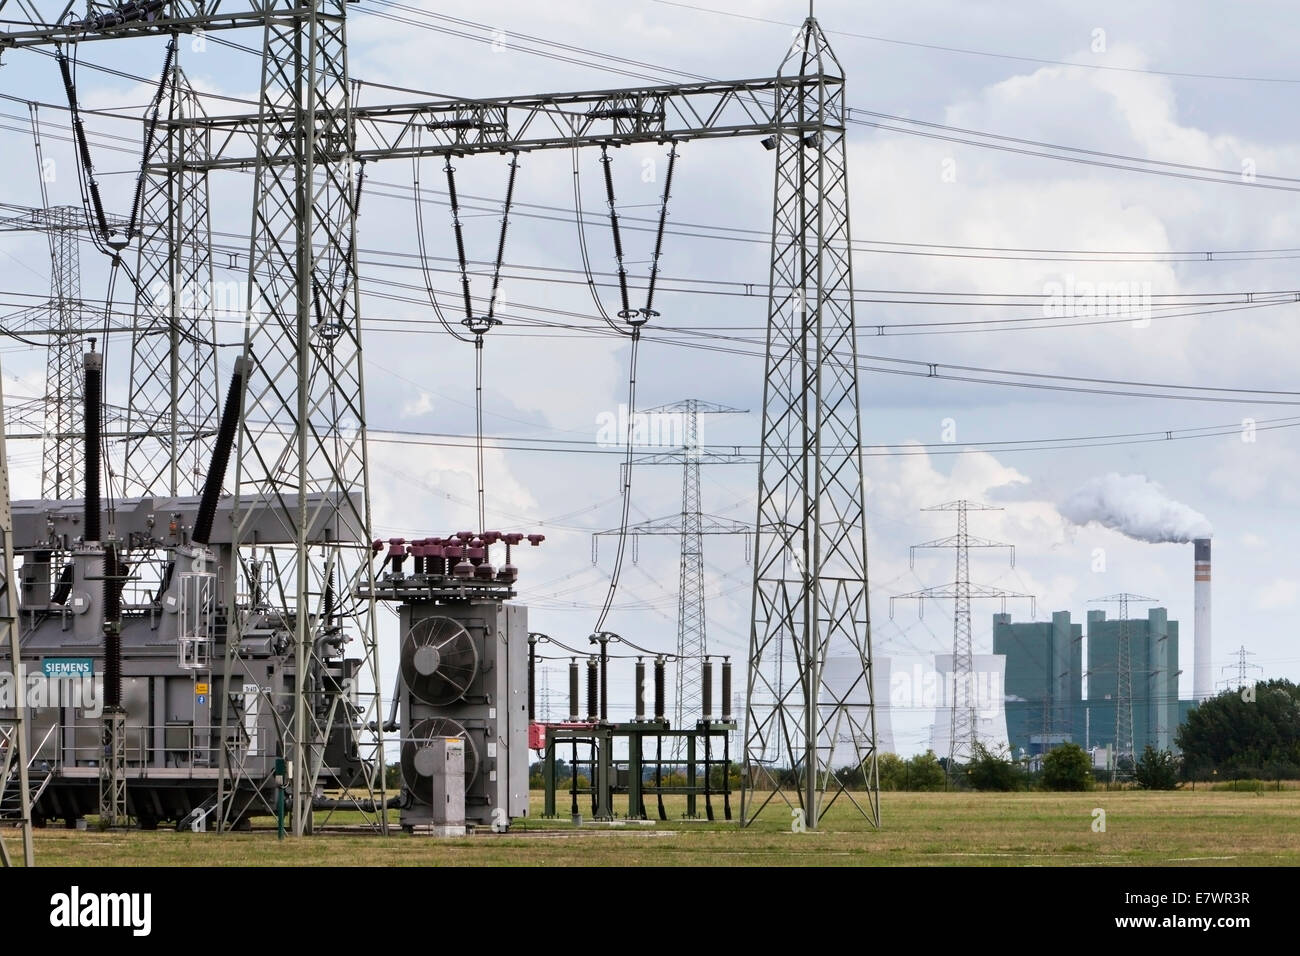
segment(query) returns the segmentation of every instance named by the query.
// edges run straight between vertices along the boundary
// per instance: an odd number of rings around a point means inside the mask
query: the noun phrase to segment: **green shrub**
[[[1179,769],[1177,760],[1169,750],[1157,751],[1152,745],[1147,745],[1141,757],[1137,762],[1134,769],[1134,779],[1139,788],[1149,790],[1175,790],[1178,785]]]
[[[1092,773],[1091,760],[1086,751],[1076,743],[1064,743],[1054,748],[1044,756],[1041,782],[1044,789],[1055,791],[1082,791],[1090,789],[1094,781]]]
[[[1004,748],[991,752],[984,744],[977,742],[974,747],[974,753],[971,761],[966,765],[964,777],[973,789],[983,791],[1012,791],[1023,789],[1025,782],[1025,775],[1023,769],[1013,762]]]

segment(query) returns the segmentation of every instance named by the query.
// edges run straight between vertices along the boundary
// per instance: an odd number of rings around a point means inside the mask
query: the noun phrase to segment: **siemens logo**
[[[50,925],[57,928],[130,928],[135,937],[149,936],[151,931],[151,893],[83,893],[74,884],[68,893],[56,893],[51,898]]]

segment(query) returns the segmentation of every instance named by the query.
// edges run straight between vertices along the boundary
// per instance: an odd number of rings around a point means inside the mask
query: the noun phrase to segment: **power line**
[[[882,43],[963,55],[1099,71],[1154,75],[1166,77],[1283,84],[1300,84],[1300,78],[1276,77],[1174,71],[1069,61],[991,52],[880,36],[840,30],[825,30],[829,34]],[[756,22],[794,28],[799,27],[798,23],[721,10],[670,0],[651,0],[662,5],[675,7]]]

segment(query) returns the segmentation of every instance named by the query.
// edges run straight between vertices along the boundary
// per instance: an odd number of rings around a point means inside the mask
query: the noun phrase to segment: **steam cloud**
[[[1161,486],[1142,475],[1123,475],[1112,473],[1090,480],[1071,494],[1060,507],[1060,511],[1068,520],[1080,526],[1095,522],[1137,540],[1152,543],[1185,543],[1195,538],[1209,537],[1212,533],[1210,522],[1203,515],[1186,505],[1168,497]]]

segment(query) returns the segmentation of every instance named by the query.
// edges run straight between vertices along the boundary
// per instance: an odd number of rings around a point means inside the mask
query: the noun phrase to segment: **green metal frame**
[[[572,750],[570,793],[572,814],[579,823],[578,795],[590,797],[593,820],[613,820],[615,796],[627,794],[627,819],[647,819],[645,797],[655,796],[660,820],[668,818],[661,798],[667,794],[686,794],[687,800],[686,819],[699,819],[699,798],[703,796],[706,819],[714,819],[714,797],[722,797],[724,819],[731,820],[730,737],[738,728],[736,721],[699,721],[695,728],[672,730],[666,721],[644,721],[618,724],[608,723],[547,724],[542,776],[545,796],[543,817],[557,818],[556,747],[567,743]],[[683,786],[664,786],[661,781],[662,768],[685,763],[687,783]],[[685,741],[685,759],[664,756],[664,739]],[[612,757],[616,741],[627,740],[628,758],[616,760]],[[579,768],[584,765],[589,769],[587,787],[577,787]],[[716,788],[709,779],[712,769],[723,767],[722,782]],[[647,739],[655,740],[655,757],[646,756]],[[714,758],[714,738],[721,738],[721,758]],[[656,779],[648,782],[643,778],[647,767],[656,770]],[[587,760],[577,760],[578,747],[589,748]],[[622,773],[626,773],[626,783],[621,782]]]

